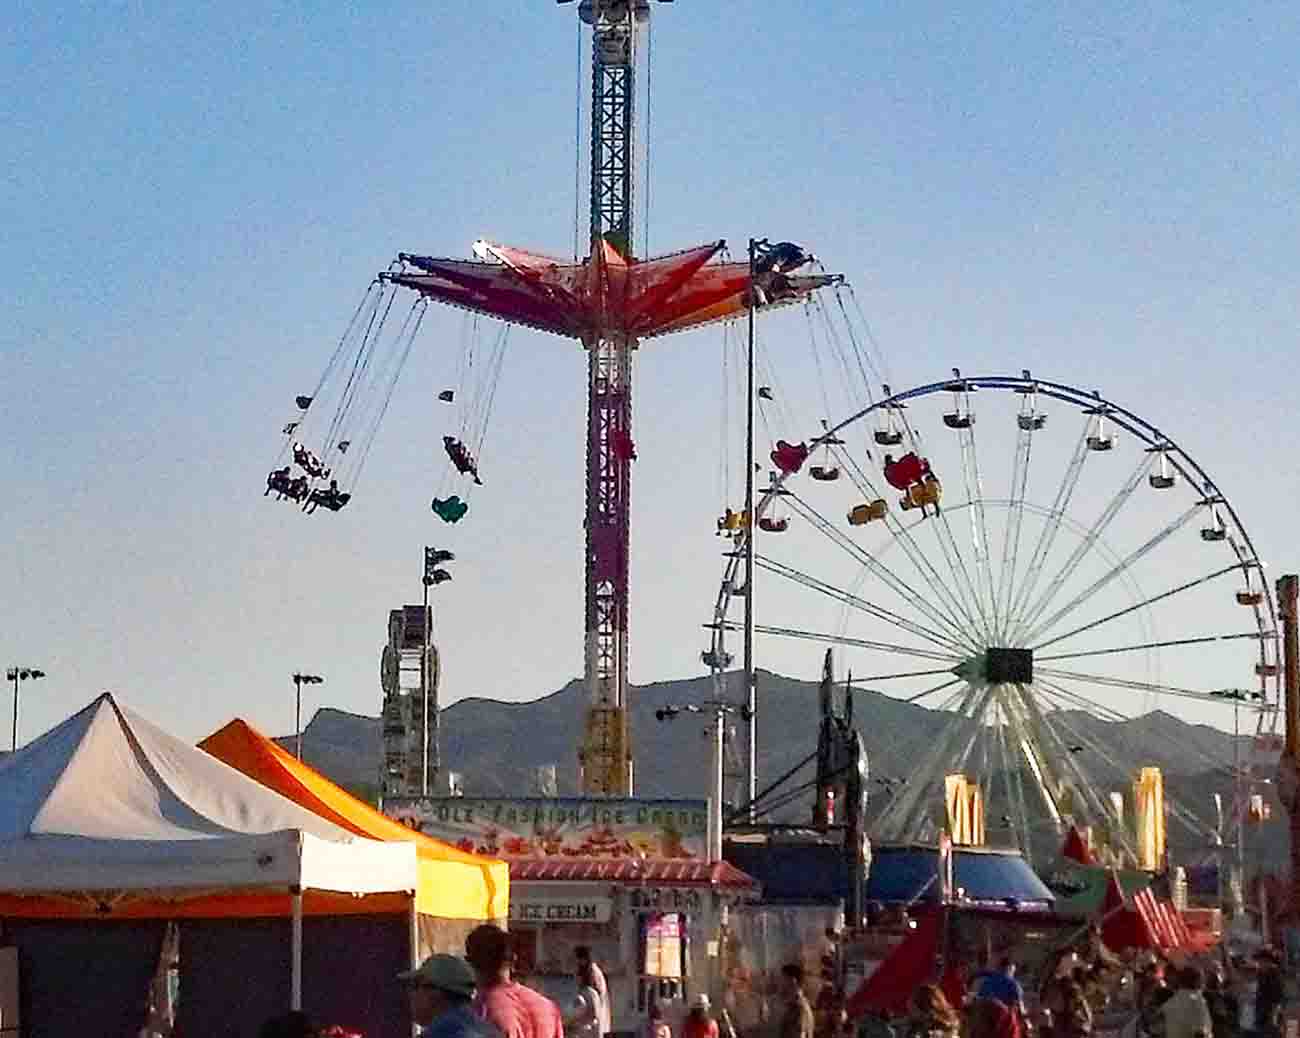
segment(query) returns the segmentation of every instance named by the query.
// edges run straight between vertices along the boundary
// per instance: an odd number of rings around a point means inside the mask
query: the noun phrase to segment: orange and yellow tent
[[[200,742],[199,747],[218,759],[314,813],[355,834],[376,840],[414,842],[417,850],[418,880],[416,911],[423,915],[459,920],[504,920],[508,914],[509,872],[506,862],[467,852],[414,831],[382,814],[300,761],[241,719],[236,719]]]

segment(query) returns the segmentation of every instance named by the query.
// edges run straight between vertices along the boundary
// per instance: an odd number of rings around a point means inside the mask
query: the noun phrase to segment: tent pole
[[[303,938],[303,896],[301,887],[293,887],[291,891],[292,899],[291,929],[291,1002],[290,1009],[294,1011],[302,1011],[302,960]]]
[[[419,931],[419,916],[416,904],[416,898],[414,894],[410,898],[409,909],[410,964],[411,969],[417,968],[420,964]]]

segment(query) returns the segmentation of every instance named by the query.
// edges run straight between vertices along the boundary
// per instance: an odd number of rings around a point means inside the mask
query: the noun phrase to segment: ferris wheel
[[[771,454],[773,470],[751,518],[736,515],[704,660],[723,684],[750,595],[758,657],[766,668],[791,673],[812,642],[833,647],[855,686],[931,709],[891,731],[864,732],[870,752],[896,772],[872,827],[876,840],[908,842],[937,838],[947,775],[971,777],[981,789],[989,841],[1024,849],[1071,824],[1095,827],[1118,853],[1134,849],[1115,790],[1132,780],[1134,756],[1169,762],[1188,775],[1224,768],[1209,740],[1116,747],[1114,725],[1160,709],[1190,722],[1230,728],[1245,708],[1249,729],[1273,730],[1280,685],[1278,626],[1264,566],[1238,513],[1203,467],[1171,435],[1097,392],[1032,377],[965,377],[955,368],[950,378],[885,396],[800,443],[782,441]],[[1223,828],[1211,804],[1181,797],[1176,782],[1165,785],[1169,824],[1212,846]],[[753,536],[754,574],[746,574],[746,538]]]

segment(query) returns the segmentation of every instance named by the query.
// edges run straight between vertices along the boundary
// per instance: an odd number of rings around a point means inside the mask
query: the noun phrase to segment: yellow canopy
[[[422,914],[446,919],[467,920],[506,919],[508,911],[509,871],[505,862],[465,851],[412,830],[382,814],[291,755],[246,722],[237,718],[199,743],[200,748],[257,781],[324,818],[360,836],[378,840],[415,842],[417,848],[419,886],[416,897],[416,910]]]

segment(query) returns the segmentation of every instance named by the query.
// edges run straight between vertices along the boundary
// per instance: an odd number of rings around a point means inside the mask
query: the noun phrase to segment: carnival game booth
[[[510,886],[509,866],[500,859],[479,855],[424,835],[384,815],[306,765],[243,720],[237,718],[199,743],[201,749],[265,786],[353,834],[375,840],[414,843],[417,856],[418,882],[415,899],[419,939],[416,959],[420,960],[435,952],[463,953],[466,934],[481,922],[507,923]]]
[[[170,998],[179,986],[175,1033],[210,1038],[251,1035],[267,1017],[300,1006],[317,1019],[377,1036],[409,1030],[403,995],[394,975],[411,963],[418,864],[414,844],[364,839],[306,810],[156,727],[105,695],[0,763],[0,918],[4,945],[17,948],[23,1038],[65,1038],[70,1035],[136,1038],[161,988]]]
[[[510,929],[513,939],[517,974],[566,1005],[574,995],[575,949],[586,945],[604,971],[609,985],[614,1031],[631,1031],[644,1021],[652,1000],[663,1005],[671,1022],[676,1025],[691,995],[721,991],[726,929],[734,907],[759,893],[755,880],[725,862],[707,860],[707,802],[691,800],[461,797],[385,802],[386,813],[465,850],[504,857],[510,866]]]

